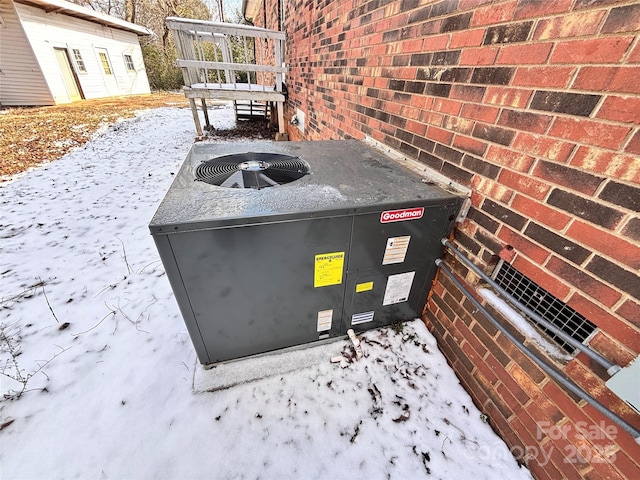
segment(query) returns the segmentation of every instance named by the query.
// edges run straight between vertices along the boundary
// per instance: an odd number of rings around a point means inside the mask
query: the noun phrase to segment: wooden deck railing
[[[174,37],[178,56],[177,63],[182,70],[184,82],[184,92],[190,103],[198,134],[203,135],[195,101],[200,98],[204,115],[206,128],[210,127],[206,103],[206,99],[247,100],[275,102],[278,115],[279,133],[285,133],[283,106],[285,99],[283,91],[284,74],[287,72],[283,62],[283,53],[285,33],[251,26],[172,17],[168,17],[166,22]]]

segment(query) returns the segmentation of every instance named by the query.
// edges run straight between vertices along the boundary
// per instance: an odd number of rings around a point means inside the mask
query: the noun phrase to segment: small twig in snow
[[[115,289],[117,285],[115,284],[111,284],[105,287],[96,294],[93,298],[95,298],[105,291],[106,290],[110,288],[111,290]]]
[[[57,323],[60,323],[49,301],[44,287],[44,283],[40,277],[38,277],[38,278],[40,282],[44,297],[49,308],[53,316]]]
[[[158,299],[154,296],[156,295],[152,295],[153,300],[144,308],[143,313],[147,311],[153,304],[157,303]]]
[[[158,264],[162,261],[159,259],[157,260],[155,260],[149,263],[140,269],[138,273],[140,274],[144,272],[146,269],[152,265],[157,264]]]
[[[120,306],[120,301],[118,298],[118,303],[117,307],[111,306],[113,307],[109,307],[113,309],[115,308],[124,318],[130,322],[130,323],[135,324],[135,322],[128,317],[129,316],[125,314]]]
[[[137,320],[133,321],[127,314],[126,315],[120,306],[120,301],[118,298],[118,306],[108,306],[105,301],[105,305],[113,311],[117,311],[127,320],[135,326],[137,330],[148,334],[149,332],[139,328],[139,324],[140,318],[144,315],[141,312]],[[116,326],[112,334],[117,330],[117,322]]]
[[[479,445],[477,441],[471,440],[467,438],[465,432],[454,424],[449,420],[447,418],[443,418],[443,420],[446,424],[451,426],[458,430],[460,432],[461,436],[461,440],[466,441]]]
[[[90,328],[82,332],[75,334],[73,334],[74,338],[76,338],[81,335],[85,334],[99,326],[109,315],[115,315],[117,312],[114,310],[112,310],[100,320],[97,324]],[[105,301],[105,306],[109,307]]]
[[[53,355],[49,360],[43,361],[38,361],[38,368],[34,371],[25,375],[18,365],[16,357],[20,352],[20,347],[15,345],[14,339],[7,335],[5,329],[6,328],[3,324],[0,330],[0,340],[6,347],[7,351],[10,355],[12,359],[7,359],[4,366],[0,370],[0,374],[21,384],[22,388],[18,391],[14,391],[10,390],[2,396],[6,399],[18,399],[25,393],[33,390],[27,389],[27,385],[31,378],[42,372],[49,381],[49,376],[42,370],[51,362],[60,355],[70,348],[65,349],[61,347],[61,351]],[[10,361],[13,365],[9,368],[15,371],[15,373],[7,373],[7,366]],[[38,390],[47,390],[45,388]]]
[[[444,437],[441,447],[441,452],[445,458],[448,458],[444,451],[444,445],[445,441],[450,441],[448,442],[452,443],[448,436],[444,435],[445,439]]]
[[[127,267],[128,273],[131,274],[132,272],[132,270],[128,262],[126,253],[125,246],[124,242],[117,236],[116,237],[120,242],[122,244],[123,256],[125,263]]]
[[[11,302],[14,302],[21,298],[28,298],[32,297],[35,293],[36,289],[43,286],[44,282],[40,281],[38,283],[25,287],[23,291],[17,294],[7,297],[0,297],[0,305]]]
[[[150,332],[140,328],[139,326],[140,320],[143,314],[141,313],[135,323],[136,330],[140,331],[141,332],[149,334]],[[150,318],[150,315],[147,315],[147,322]]]

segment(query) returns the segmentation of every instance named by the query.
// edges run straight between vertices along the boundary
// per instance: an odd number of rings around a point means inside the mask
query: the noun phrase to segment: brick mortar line
[[[506,42],[476,45],[449,46],[451,41],[451,32],[445,46],[436,50],[431,49],[427,42],[437,35],[426,35],[421,38],[409,38],[391,41],[370,42],[365,40],[375,35],[366,35],[356,40],[358,44],[344,46],[340,51],[345,52],[385,45],[392,48],[402,48],[404,44],[412,41],[421,40],[423,44],[421,50],[399,53],[405,55],[410,55],[416,53],[426,53],[464,51],[472,52],[476,50],[497,49],[498,53],[502,48],[514,46],[524,47],[551,44],[552,47],[545,61],[529,64],[513,64],[517,66],[524,66],[528,65],[535,66],[543,65],[552,66],[565,66],[569,65],[586,66],[619,66],[627,64],[628,56],[632,53],[637,42],[638,33],[634,31],[605,34],[594,34],[571,37],[551,37],[547,39],[527,40],[516,42]],[[634,38],[619,62],[584,63],[580,62],[550,62],[550,57],[558,45],[584,40],[598,40],[603,38],[607,39],[618,38],[622,39]],[[312,46],[316,53],[327,51],[330,44]],[[512,64],[492,64],[473,64],[479,66],[507,66]],[[393,57],[399,54],[385,53],[379,57]],[[336,53],[331,52],[333,57],[337,57]],[[447,34],[436,34],[441,37]],[[326,37],[319,40],[326,40]],[[330,58],[323,61],[330,61]],[[347,41],[342,39],[342,43]]]
[[[624,269],[633,272],[633,267],[625,264],[611,257],[603,251],[594,251],[592,247],[583,243],[578,239],[573,238],[566,235],[571,226],[577,221],[581,221],[598,230],[613,236],[624,228],[623,225],[625,226],[629,218],[636,218],[632,215],[628,215],[621,220],[616,230],[608,231],[597,225],[580,218],[573,217],[561,232],[564,236],[580,246],[590,251],[591,253],[583,263],[585,266],[591,258],[592,260],[594,255],[598,254],[613,263]],[[622,236],[621,240],[625,241],[633,246],[639,246],[639,244],[632,239],[625,236]],[[617,286],[612,288],[618,290]],[[621,291],[619,293],[627,293]],[[550,229],[553,227],[547,227]]]
[[[636,125],[635,128],[633,126],[621,144],[621,148],[624,153],[631,156],[635,156],[635,154],[631,153],[626,153],[626,150],[631,143],[635,135],[639,132],[640,132],[640,125]],[[616,179],[620,181],[625,182],[625,180],[621,179]]]
[[[617,8],[617,6],[607,5],[608,8],[604,8],[605,13],[600,20],[600,21],[596,29],[596,31],[595,35],[600,36],[604,36],[608,34],[602,32],[602,30],[605,25],[607,20],[611,14],[611,11],[615,8]],[[593,12],[597,12],[597,9],[594,9]]]
[[[380,32],[375,32],[361,36],[358,40],[362,45],[353,46],[349,45],[342,50],[349,51],[367,46],[369,47],[385,45],[392,46],[413,40],[421,40],[425,42],[433,38],[448,36],[445,47],[439,51],[467,50],[472,51],[478,49],[500,48],[511,46],[525,46],[547,44],[552,43],[553,47],[549,53],[548,59],[559,44],[585,40],[593,40],[619,38],[637,37],[638,33],[634,31],[628,31],[605,33],[596,33],[563,37],[554,37],[534,39],[530,38],[537,28],[538,20],[535,19],[528,39],[519,41],[490,43],[477,45],[463,45],[452,47],[450,46],[453,34],[464,32],[486,30],[498,26],[511,24],[526,23],[526,20],[508,22],[504,24],[494,24],[449,32],[427,34],[417,38],[408,38],[392,40],[385,40],[364,42],[364,39],[380,36]],[[321,37],[317,35],[315,40],[326,40],[335,35],[337,44],[337,34],[333,34],[327,37]],[[622,57],[628,57],[633,48],[634,40]],[[321,45],[317,44],[314,48],[318,50],[326,50],[329,44]],[[397,28],[391,31],[400,31],[405,28],[411,28],[411,26]],[[429,53],[437,50],[430,50],[422,53]],[[559,18],[567,15],[560,15]],[[345,39],[341,42],[349,41]],[[551,63],[555,65],[561,63]]]
[[[613,305],[611,308],[612,311],[616,311],[628,300],[634,301],[638,302],[640,300],[636,299],[626,292],[619,291],[622,294],[620,299],[615,303]],[[638,327],[637,327],[631,323],[628,324],[634,329],[638,329]],[[615,342],[619,342],[620,341],[614,338]]]
[[[631,128],[621,145],[621,149],[613,149],[596,145],[590,144],[552,135],[545,133],[535,134],[546,138],[560,141],[568,144],[572,144],[577,147],[594,148],[616,154],[624,155],[634,157],[633,153],[627,153],[624,149],[631,141],[634,135],[640,128],[640,127]],[[574,148],[573,152],[569,157],[566,162],[560,162],[547,157],[537,156],[533,157],[537,159],[541,158],[560,165],[567,165],[571,168],[599,176],[603,175],[583,168],[569,164],[576,154],[578,148]],[[489,126],[494,126],[512,131],[518,133],[523,132],[523,130],[497,124],[484,122],[480,120],[468,119],[474,122]],[[596,121],[605,125],[620,126],[620,124],[615,122],[603,119],[592,119],[588,117],[577,117],[582,118],[586,121]],[[552,128],[556,118],[565,118],[576,119],[576,116],[565,114],[554,114],[554,118],[547,127],[547,131]],[[489,140],[479,139],[479,140],[518,152],[529,153],[511,146],[511,145],[506,146]],[[639,185],[629,180],[620,179],[616,180],[631,186]],[[449,132],[456,133],[458,132],[443,127],[437,127]],[[526,113],[531,113],[530,111],[522,110],[517,110]],[[458,115],[459,118],[467,119]],[[475,137],[471,136],[470,138],[478,139]],[[629,124],[621,124],[626,126]]]
[[[638,32],[635,32],[635,40],[633,41],[632,42],[623,56],[621,60],[622,61],[626,63],[634,51],[638,48],[640,48],[640,31],[636,31]],[[636,64],[631,64],[634,65]]]
[[[541,21],[551,20],[568,16],[598,11],[609,12],[616,8],[627,6],[632,6],[636,4],[634,0],[629,0],[617,3],[601,6],[602,5],[589,6],[577,9],[574,4],[564,11],[520,18],[513,18],[506,20],[481,25],[475,24],[468,27],[471,30],[484,28],[488,28],[492,26],[501,26],[518,23],[533,21],[532,33],[534,33],[537,27],[537,23]],[[480,9],[489,5],[489,4],[482,6],[473,6],[465,10],[455,10],[457,12],[434,18],[448,18],[468,12],[475,12]],[[596,34],[600,34],[601,27],[606,23],[607,15],[604,14]],[[490,4],[494,8],[505,2]],[[414,24],[419,24],[422,22],[414,22]]]
[[[611,284],[605,280],[590,272],[583,272],[587,275],[595,280],[608,286],[621,294],[621,298],[611,307],[605,305],[595,298],[587,294],[559,276],[547,267],[552,260],[554,251],[532,239],[527,239],[548,253],[547,258],[541,265],[522,251],[518,250],[517,253],[525,258],[531,263],[540,267],[550,276],[567,287],[569,291],[565,298],[569,299],[576,293],[582,294],[600,308],[608,312],[626,325],[633,329],[637,329],[631,322],[623,318],[617,313],[617,309],[628,299],[635,299],[629,294],[621,290],[616,286]],[[587,249],[591,252],[582,264],[586,264],[598,254],[604,258],[625,269],[629,269],[629,267],[614,259],[609,257],[603,252],[595,252],[589,247],[577,241],[574,242]],[[505,243],[495,234],[491,233],[475,222],[472,223],[477,227],[481,229],[501,244]],[[482,258],[469,252],[466,248],[462,247],[470,256],[477,258],[484,265]],[[571,264],[572,262],[558,254],[561,260]],[[534,221],[529,219],[525,225]],[[472,282],[467,282],[471,285],[475,284]],[[574,222],[569,222],[568,226]]]
[[[513,23],[518,23],[535,20],[544,20],[563,17],[572,14],[579,14],[585,12],[593,12],[598,10],[607,11],[626,6],[632,6],[636,4],[635,0],[627,0],[607,5],[603,7],[599,5],[591,6],[586,6],[577,10],[574,2],[567,10],[562,12],[543,15],[535,17],[529,17],[518,19],[512,19],[481,26],[474,26],[469,28],[482,28],[488,25],[497,26]],[[400,2],[394,2],[394,3],[377,7],[377,8],[366,13],[372,15],[380,10],[384,10],[384,14],[383,19],[389,19],[401,16],[406,16],[408,21],[411,12],[415,12],[427,6],[423,5],[403,12],[398,11],[392,14],[387,15],[390,10],[396,10],[395,6]],[[412,26],[431,21],[441,20],[470,12],[474,12],[488,5],[481,6],[471,6],[464,10],[460,10],[430,18],[422,22],[413,22]],[[340,10],[337,7],[328,11],[323,25],[333,20],[333,22],[348,18],[351,13],[356,13],[360,7],[350,9],[339,15]],[[381,21],[375,20],[364,24],[359,24],[356,28],[362,27]],[[603,15],[602,24],[599,26],[598,33],[606,20],[607,15]],[[491,6],[495,7],[508,2],[497,2]],[[330,16],[334,12],[338,13],[334,16]],[[358,17],[354,16],[351,21]]]
[[[562,301],[566,303],[575,293],[579,293],[597,306],[628,326],[636,330],[638,329],[630,322],[619,315],[612,307],[608,307],[582,290],[580,290],[567,281],[560,277],[547,267],[547,265],[551,259],[554,252],[544,245],[531,238],[526,238],[530,241],[549,253],[549,255],[542,265],[538,263],[522,251],[518,251],[517,254],[524,257],[528,262],[539,266],[548,275],[568,288],[570,290]],[[622,294],[627,294],[616,286],[590,272],[584,272],[616,291]],[[602,257],[614,264],[623,268],[629,271],[629,266],[623,264],[601,252],[597,252]],[[596,253],[591,248],[581,244],[577,240],[576,243],[590,250],[590,253],[583,263],[585,265],[595,257]],[[576,269],[582,266],[574,263],[567,259],[564,260],[568,263],[576,265]]]
[[[607,5],[603,7],[599,5],[584,7],[578,10],[573,2],[568,9],[562,12],[533,17],[527,17],[518,19],[512,18],[512,19],[484,25],[470,25],[469,28],[473,29],[491,26],[499,26],[535,20],[545,20],[563,17],[572,14],[579,14],[585,12],[591,12],[599,10],[606,11],[611,11],[612,9],[624,6],[632,6],[636,4],[634,0],[628,0],[613,4]],[[474,12],[490,4],[479,6],[472,6],[464,10],[460,10],[455,13],[451,13],[444,16],[434,17],[437,18],[446,18],[468,12]],[[490,6],[497,7],[508,2],[497,2]],[[598,29],[598,33],[606,19],[607,15],[603,15],[602,25]],[[418,10],[414,8],[412,11]],[[414,22],[418,24],[421,22]]]
[[[588,195],[579,191],[560,185],[554,184],[551,186],[563,191],[568,192],[583,199],[591,201],[613,209],[623,214],[623,218],[630,216],[634,216],[639,213],[629,208],[628,208],[597,197],[595,193],[592,195]],[[608,183],[613,182],[619,183],[630,186],[636,189],[640,190],[640,186],[631,182],[609,176],[606,176],[596,190],[596,192],[600,192],[605,188]],[[570,212],[564,211],[569,215],[576,219],[581,220],[597,228],[610,232],[617,232],[623,222],[621,221],[615,229],[608,229],[591,221]],[[554,189],[551,188],[545,198],[545,204]],[[629,243],[635,243],[630,237]],[[603,175],[594,175],[598,177]]]
[[[627,208],[620,206],[608,201],[600,199],[599,196],[610,182],[615,181],[619,183],[625,183],[620,181],[620,179],[609,177],[611,176],[604,176],[603,180],[600,183],[596,188],[594,192],[591,197],[595,202],[596,198],[598,200],[604,201],[606,205],[613,205],[616,210],[622,209],[629,210]],[[619,231],[623,222],[621,221],[616,228],[610,231]],[[638,187],[639,192],[640,194],[640,187]],[[625,213],[623,210],[621,213]],[[625,216],[629,214],[627,213]]]
[[[483,155],[479,155],[447,145],[437,142],[433,142],[461,152],[464,155],[469,155],[476,158],[480,158],[488,164],[513,173],[525,176],[535,169],[535,167],[541,160],[598,177],[604,178],[592,196],[586,196],[579,191],[563,185],[547,180],[551,188],[549,190],[541,200],[531,196],[524,192],[517,192],[525,197],[549,207],[561,213],[571,214],[548,203],[548,199],[551,194],[554,187],[573,193],[574,192],[585,199],[594,201],[598,199],[598,202],[615,209],[628,216],[633,216],[636,212],[627,208],[599,198],[597,196],[606,186],[611,181],[615,181],[636,188],[640,188],[635,182],[617,178],[611,178],[610,176],[588,170],[582,167],[569,164],[571,160],[575,156],[578,149],[574,147],[573,151],[566,162],[560,162],[541,156],[533,156],[527,151],[505,146],[494,142],[463,134],[463,137],[480,141],[485,142],[489,145],[496,145],[520,153],[528,154],[535,158],[527,172],[513,169],[506,165],[497,164],[489,160],[483,158]],[[497,182],[497,180],[494,180],[459,164],[454,164],[458,167],[474,175]],[[431,154],[436,155],[432,152],[428,152],[415,146],[419,153]],[[614,231],[617,232],[621,230],[622,226],[625,222],[621,221]],[[457,132],[441,127],[436,127],[456,134]],[[574,143],[576,147],[583,146],[588,147],[587,145]],[[623,152],[617,152],[626,155],[630,155]],[[447,160],[442,160],[450,163],[454,163]],[[629,243],[634,243],[631,238]],[[421,138],[429,139],[426,136]],[[553,137],[546,136],[550,138],[557,138]]]
[[[626,270],[634,271],[632,267],[623,263],[620,261],[609,256],[606,252],[600,251],[596,251],[590,246],[567,234],[570,228],[578,221],[583,222],[604,233],[615,236],[614,233],[620,233],[627,223],[630,218],[635,218],[633,213],[627,214],[621,220],[615,230],[608,230],[581,217],[571,216],[570,212],[567,212],[545,202],[538,202],[546,207],[558,212],[563,213],[571,217],[565,226],[560,230],[552,227],[544,223],[531,218],[518,210],[512,209],[517,213],[525,218],[526,222],[520,230],[516,230],[516,233],[535,243],[553,256],[554,251],[533,239],[525,236],[524,232],[531,223],[542,226],[546,229],[584,248],[590,252],[584,261],[578,267],[586,265],[598,254],[609,261]],[[515,199],[515,195],[506,203],[489,197],[485,195],[481,196],[506,207],[510,207]],[[500,243],[504,243],[497,235],[496,233],[492,233],[473,220],[469,220],[472,222]],[[500,224],[512,228],[507,224],[489,213],[479,208],[481,212],[487,215]],[[634,247],[638,244],[632,239],[623,235],[621,239]],[[623,294],[628,294],[615,286],[611,285],[613,289]],[[536,201],[538,200],[520,192],[516,192],[519,194]],[[551,259],[550,257],[544,262],[545,270],[552,272],[545,267]],[[561,255],[556,253],[566,261],[572,263],[572,262]],[[527,255],[527,259],[536,264],[536,262]],[[546,196],[547,200],[552,190],[550,189]],[[599,279],[596,275],[584,272]],[[609,283],[601,279],[601,281],[607,284]],[[603,307],[606,310],[610,307]]]
[[[580,95],[598,95],[602,97],[640,97],[640,93],[630,92],[604,91],[575,88],[571,86],[567,87],[550,87],[531,85],[496,84],[482,83],[439,81],[421,80],[416,77],[407,81],[415,81],[427,83],[442,83],[449,84],[453,86],[471,86],[505,88],[521,90],[577,94]],[[628,65],[614,64],[577,64],[493,64],[480,66],[478,65],[464,65],[460,64],[452,65],[434,65],[412,66],[410,68],[439,68],[446,71],[454,68],[463,69],[513,68],[517,69],[548,68],[572,68],[576,71],[572,74],[571,85],[575,82],[575,78],[580,74],[580,69],[584,67],[589,68],[593,67],[598,68],[636,68],[640,69],[640,63]],[[561,114],[561,112],[550,112],[543,110],[534,110],[537,111]],[[482,103],[484,102],[470,101],[470,103]],[[577,115],[570,115],[576,117],[581,117]]]
[[[595,334],[599,332],[606,340],[610,344],[615,344],[616,349],[624,351],[622,352],[633,358],[638,355],[632,350],[632,348],[626,345],[616,338],[611,335],[611,334],[600,329],[597,329],[589,338],[590,341]],[[585,368],[589,369],[589,366],[579,360],[575,360],[582,364]],[[607,379],[603,378],[602,379],[603,383],[607,381]],[[595,374],[597,378],[601,378],[601,377],[596,374]]]
[[[588,118],[590,119],[598,121],[602,119],[597,116],[604,105],[604,104],[609,97],[608,95],[601,95],[599,99]],[[620,122],[624,125],[626,125],[629,123],[624,123]]]
[[[548,133],[557,118],[569,118],[577,121],[586,120],[612,126],[629,126],[629,122],[621,122],[592,116],[598,113],[601,105],[609,97],[635,97],[640,98],[640,94],[625,94],[601,95],[597,105],[589,116],[583,116],[543,110],[533,109],[526,107],[516,107],[508,105],[493,103],[461,100],[454,98],[422,94],[423,96],[449,100],[455,102],[498,109],[500,113],[496,119],[497,121],[505,109],[521,113],[529,113],[543,116],[547,116],[552,118],[544,133],[535,133],[541,135],[571,143],[594,147],[620,153],[625,153],[620,150],[586,144],[560,137],[553,136]],[[524,87],[499,86],[487,84],[466,84],[443,82],[430,82],[419,80],[399,80],[439,84],[441,83],[451,85],[509,88],[516,90],[530,91],[534,93],[538,91],[564,93],[576,93],[571,91],[555,89],[539,89]],[[446,115],[466,119],[488,125],[508,129],[517,132],[522,132],[523,130],[475,119],[465,117],[460,114],[455,115],[443,113]],[[409,94],[403,91],[392,90],[388,88],[375,88],[379,90]],[[374,97],[367,97],[386,102],[394,102],[391,100],[387,100]],[[534,95],[530,96],[527,105],[531,103]],[[377,108],[368,107],[380,112],[387,113]],[[421,107],[420,111],[431,111]],[[457,134],[457,130],[447,130]],[[432,124],[421,122],[417,122],[427,125]],[[368,89],[376,87],[364,87]],[[633,125],[630,131],[634,131]],[[485,91],[483,98],[487,95]],[[594,95],[593,92],[587,95]],[[501,144],[504,147],[509,147]]]

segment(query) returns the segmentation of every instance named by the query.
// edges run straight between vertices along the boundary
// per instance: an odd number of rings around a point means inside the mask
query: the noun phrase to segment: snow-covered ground
[[[194,139],[194,128],[189,109],[165,108],[143,112],[137,118],[116,124],[83,147],[54,162],[0,184],[0,320],[8,340],[21,353],[14,357],[24,376],[34,372],[21,398],[0,399],[0,478],[159,479],[289,479],[410,479],[423,478],[462,479],[531,478],[528,470],[519,467],[505,444],[495,435],[447,365],[434,340],[420,321],[409,322],[400,333],[390,329],[367,332],[362,341],[367,356],[342,368],[327,361],[313,367],[210,393],[194,393],[192,387],[196,358],[147,226]],[[7,396],[23,387],[5,375],[16,376],[15,364],[3,341],[1,393]],[[232,109],[221,108],[213,120],[218,127],[233,124]]]

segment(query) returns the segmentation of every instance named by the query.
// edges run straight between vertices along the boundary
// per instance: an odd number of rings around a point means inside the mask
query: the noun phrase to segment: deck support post
[[[203,134],[200,121],[198,114],[196,105],[195,100],[194,98],[189,98],[189,101],[194,121],[196,129],[198,136],[202,136]]]
[[[286,133],[286,129],[284,119],[284,103],[279,101],[280,102],[275,102],[277,103],[278,123],[278,129],[280,134],[284,134]]]
[[[204,129],[208,131],[211,130],[211,126],[208,113],[206,100],[205,98],[201,98],[201,102],[203,113],[204,113],[205,125]]]

